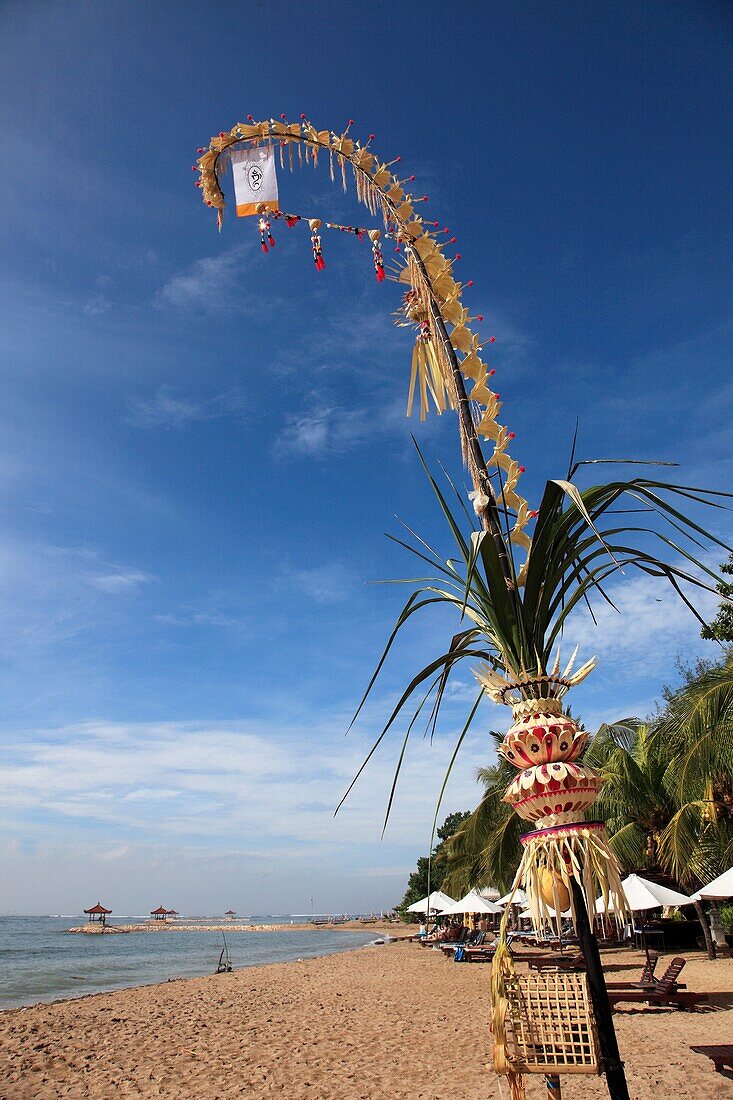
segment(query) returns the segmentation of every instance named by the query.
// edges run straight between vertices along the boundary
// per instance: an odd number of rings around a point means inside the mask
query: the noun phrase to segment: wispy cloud
[[[87,580],[90,585],[106,593],[114,595],[130,593],[157,579],[151,575],[138,570],[127,568],[121,565],[115,565],[111,570],[96,574],[87,575]]]
[[[111,308],[111,303],[104,293],[100,291],[87,300],[83,307],[84,313],[88,316],[95,317],[105,313]]]
[[[229,310],[235,302],[240,310],[246,309],[246,297],[242,288],[242,278],[247,260],[252,252],[249,242],[239,244],[216,256],[202,258],[196,261],[185,271],[172,276],[160,289],[155,300],[158,306],[209,313]]]
[[[327,562],[309,569],[285,569],[282,576],[282,582],[286,587],[294,590],[316,603],[323,604],[339,603],[349,598],[353,587],[353,573],[342,562]]]
[[[229,627],[240,625],[241,620],[231,615],[191,609],[186,609],[178,613],[167,613],[157,614],[153,616],[154,621],[164,625],[187,628],[197,626]]]
[[[108,598],[132,593],[155,580],[154,576],[137,567],[118,562],[109,562],[97,549],[81,546],[62,546],[6,537],[0,541],[0,635],[4,640],[0,645],[10,658],[16,657],[20,648],[43,649],[69,639],[101,621],[107,615]]]
[[[383,406],[373,406],[369,408],[345,408],[312,392],[301,411],[288,415],[285,428],[279,433],[275,443],[275,454],[279,459],[294,456],[317,458],[326,458],[331,455],[345,452],[387,433],[404,429],[404,406],[393,401]]]
[[[247,405],[243,390],[233,389],[208,397],[196,397],[177,392],[170,386],[162,385],[149,397],[132,396],[128,399],[125,417],[126,422],[134,426],[149,429],[180,429],[198,421],[207,421],[227,416],[242,416]]]
[[[275,850],[282,845],[346,845],[378,838],[393,766],[392,752],[382,753],[359,781],[335,826],[332,813],[365,751],[360,737],[343,741],[343,716],[326,714],[301,726],[277,721],[138,723],[90,722],[55,730],[24,731],[8,741],[0,788],[0,803],[12,817],[42,810],[60,821],[118,824],[123,804],[125,833],[131,839],[155,825],[157,835],[189,841],[246,835],[250,844],[258,841]],[[409,757],[389,833],[390,842],[409,843],[415,835],[415,821],[423,821],[428,831],[440,780],[452,746],[447,738],[431,744],[418,739]],[[484,746],[469,746],[451,783],[446,805],[476,803],[474,767],[485,760]]]

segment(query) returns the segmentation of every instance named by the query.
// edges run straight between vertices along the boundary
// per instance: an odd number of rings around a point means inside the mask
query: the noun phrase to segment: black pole
[[[575,880],[571,879],[576,922],[576,929],[585,962],[600,1044],[603,1070],[606,1077],[610,1100],[630,1100],[623,1063],[620,1056],[598,945],[589,918],[582,889]]]

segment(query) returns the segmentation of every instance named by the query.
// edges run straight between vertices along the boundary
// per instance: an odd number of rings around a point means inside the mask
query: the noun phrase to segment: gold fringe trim
[[[605,914],[612,911],[616,924],[621,925],[631,916],[621,882],[618,863],[609,846],[605,825],[600,822],[585,822],[537,830],[522,837],[523,855],[511,891],[522,887],[527,895],[533,926],[538,935],[543,933],[548,925],[560,936],[563,910],[569,894],[571,918],[575,929],[577,918],[571,883],[576,882],[582,890],[589,918],[592,924],[596,911],[596,897],[600,893]],[[546,899],[549,891],[552,898],[552,907]]]

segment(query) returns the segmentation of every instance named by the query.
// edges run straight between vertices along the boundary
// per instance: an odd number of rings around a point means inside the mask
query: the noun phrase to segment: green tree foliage
[[[422,856],[418,858],[416,870],[410,875],[406,891],[402,900],[397,908],[403,915],[408,906],[426,897],[428,893],[442,888],[447,864],[446,844],[470,815],[468,811],[451,813],[436,831],[437,841],[430,857]]]
[[[484,793],[478,806],[466,819],[446,845],[447,863],[444,888],[452,896],[461,896],[471,889],[494,886],[503,892],[509,889],[520,858],[520,836],[526,827],[510,806],[502,801],[506,788],[517,772],[508,761],[498,757],[498,763],[478,770],[477,779],[483,785]],[[501,734],[493,732],[491,736],[496,748],[501,743]]]
[[[709,625],[704,626],[701,632],[701,638],[708,640],[713,640],[723,643],[733,643],[733,583],[722,579],[715,585],[722,598],[716,617]],[[733,554],[731,554],[727,562],[721,565],[721,572],[729,576],[733,576]]]

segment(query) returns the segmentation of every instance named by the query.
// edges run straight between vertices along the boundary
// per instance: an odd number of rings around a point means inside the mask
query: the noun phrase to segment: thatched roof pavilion
[[[84,910],[84,914],[88,914],[90,922],[95,921],[99,921],[105,924],[106,916],[111,914],[113,910],[103,907],[99,901],[97,904],[90,908]]]

